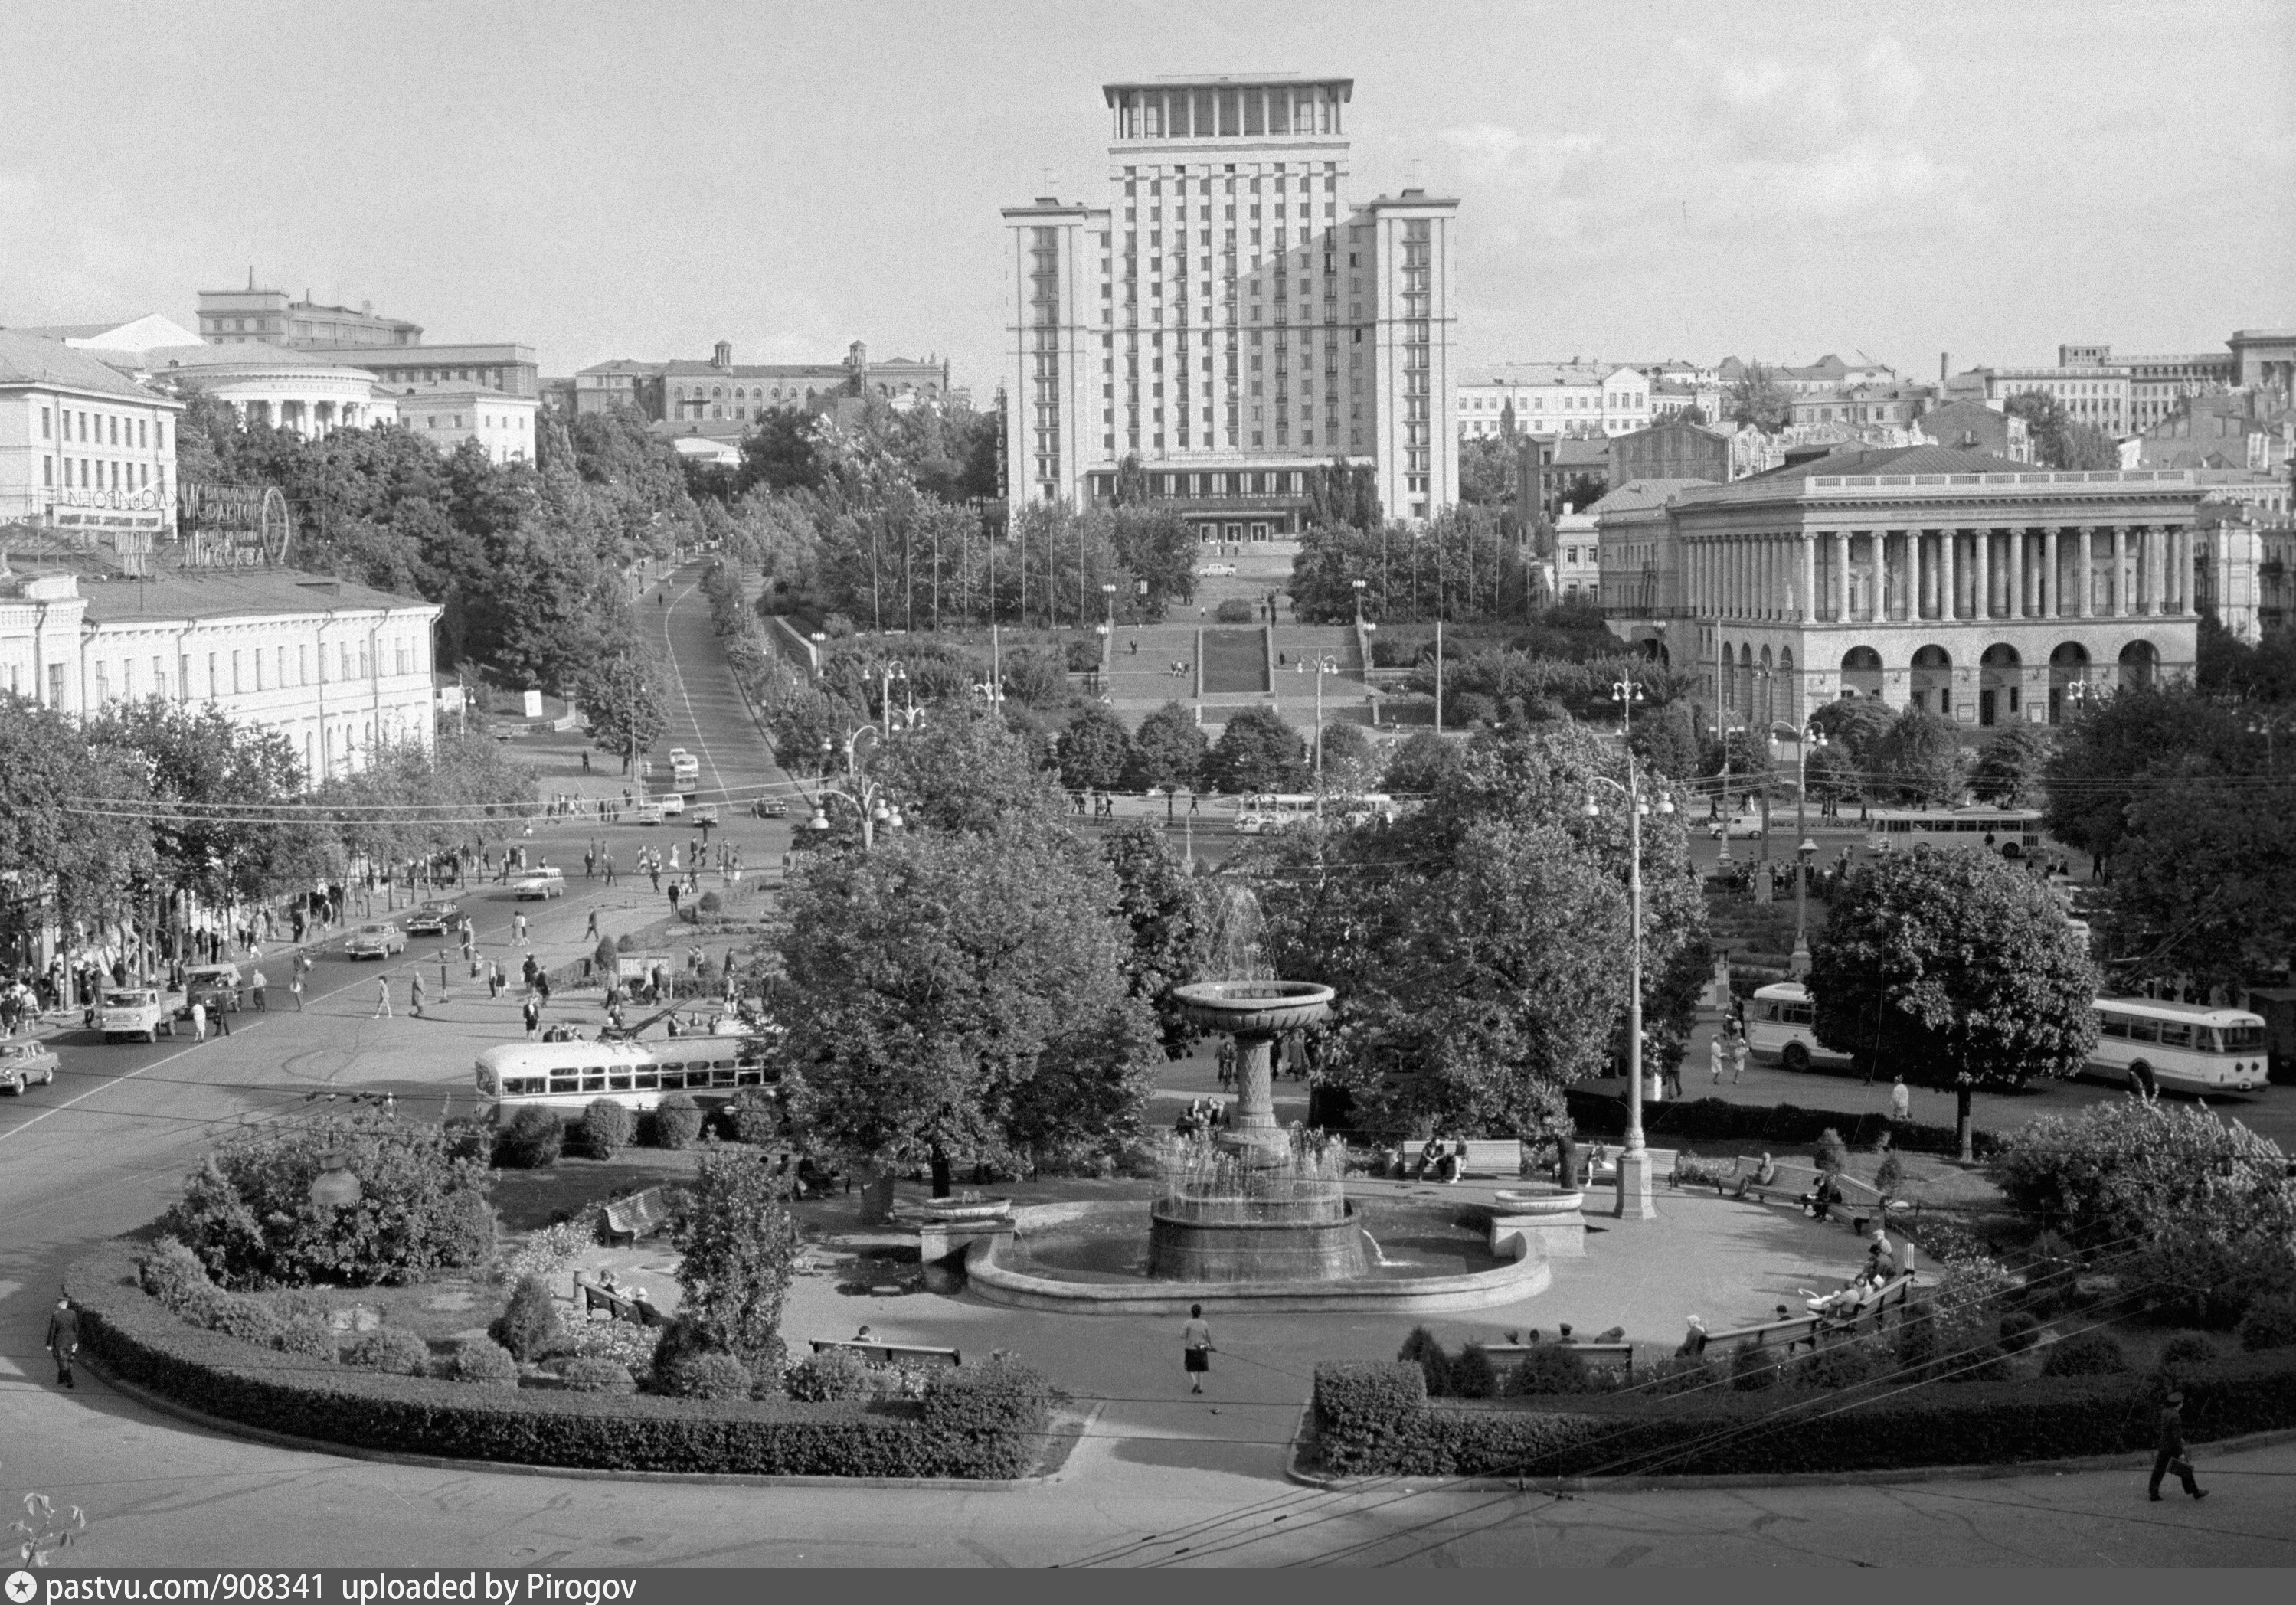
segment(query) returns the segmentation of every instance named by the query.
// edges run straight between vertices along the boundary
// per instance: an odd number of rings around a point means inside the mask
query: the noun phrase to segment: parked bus
[[[507,1125],[521,1109],[539,1106],[571,1118],[596,1098],[608,1098],[635,1110],[653,1110],[665,1093],[684,1092],[703,1105],[726,1102],[739,1089],[771,1085],[779,1077],[750,1052],[747,1036],[706,1035],[641,1042],[592,1040],[503,1044],[484,1052],[476,1061],[476,1083],[482,1107],[496,1125]]]
[[[2261,1016],[2243,1011],[2138,998],[2099,998],[2095,1003],[2101,1032],[2081,1074],[2144,1090],[2203,1093],[2256,1090],[2267,1085],[2266,1027]],[[1850,1064],[1850,1055],[1821,1046],[1813,1036],[1813,1009],[1805,986],[1785,981],[1758,988],[1745,1017],[1749,1048],[1755,1056],[1798,1071],[1817,1067],[1842,1068]]]
[[[2159,1090],[2202,1093],[2259,1089],[2267,1084],[2266,1027],[2262,1016],[2243,1011],[2141,998],[2098,998],[2100,1036],[2087,1060],[2084,1074],[2132,1086],[2148,1093]]]
[[[1878,852],[1899,850],[1920,841],[1944,846],[1982,846],[2013,859],[2040,853],[2042,847],[2042,815],[2038,810],[1975,807],[1948,810],[1869,809],[1867,815],[1867,848]]]
[[[1791,981],[1764,986],[1756,991],[1744,1016],[1749,1052],[1757,1059],[1781,1063],[1787,1070],[1803,1071],[1816,1066],[1846,1067],[1851,1062],[1849,1055],[1819,1045],[1813,1033],[1813,1005],[1803,984]]]

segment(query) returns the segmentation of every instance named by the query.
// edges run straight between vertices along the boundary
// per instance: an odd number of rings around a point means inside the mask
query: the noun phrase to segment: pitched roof
[[[17,332],[0,330],[0,386],[45,386],[167,405],[177,405],[128,380],[106,364],[60,342]]]
[[[81,594],[88,602],[85,617],[92,623],[137,618],[209,618],[322,611],[329,609],[374,610],[436,607],[420,599],[397,595],[348,581],[294,569],[221,569],[193,570],[158,570],[140,584],[120,577],[94,581],[83,572]]]
[[[339,368],[348,365],[324,349],[292,349],[253,340],[230,344],[206,344],[157,348],[140,354],[143,368],[154,373],[176,369],[240,366],[267,367],[286,364]]]
[[[1604,513],[1643,511],[1663,506],[1685,488],[1712,485],[1712,480],[1687,478],[1635,479],[1611,491],[1585,510],[1597,516]]]
[[[82,324],[39,326],[12,326],[8,332],[61,342],[65,340],[91,339],[108,332],[119,325],[109,323]]]

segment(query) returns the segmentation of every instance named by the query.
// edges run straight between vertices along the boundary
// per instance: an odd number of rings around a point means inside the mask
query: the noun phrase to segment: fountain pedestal
[[[1277,1124],[1273,1108],[1274,1052],[1280,1036],[1275,1033],[1240,1031],[1231,1033],[1237,1056],[1238,1101],[1226,1127],[1218,1134],[1220,1145],[1242,1154],[1256,1153],[1274,1157],[1288,1148],[1288,1135]]]

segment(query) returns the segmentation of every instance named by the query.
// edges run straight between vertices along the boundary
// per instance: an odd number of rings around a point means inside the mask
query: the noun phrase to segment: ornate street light
[[[321,1208],[340,1208],[357,1205],[364,1194],[357,1176],[348,1170],[344,1157],[339,1152],[331,1151],[321,1158],[322,1172],[312,1183],[308,1193],[311,1202]]]
[[[1654,1215],[1650,1160],[1643,1127],[1642,1011],[1644,897],[1640,865],[1642,822],[1652,810],[1640,789],[1638,766],[1630,753],[1627,754],[1628,780],[1624,784],[1598,774],[1589,780],[1620,792],[1627,801],[1629,840],[1630,942],[1630,987],[1628,1028],[1628,1128],[1617,1170],[1618,1215],[1650,1218]],[[1668,816],[1677,811],[1669,791],[1659,791],[1655,811]],[[1582,812],[1587,818],[1600,818],[1603,811],[1591,790]],[[1618,699],[1631,707],[1630,683],[1621,682]]]

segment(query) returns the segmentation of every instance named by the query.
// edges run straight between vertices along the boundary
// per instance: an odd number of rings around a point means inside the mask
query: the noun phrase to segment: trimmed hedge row
[[[1843,1135],[1851,1149],[1873,1149],[1886,1132],[1892,1149],[1952,1157],[1959,1153],[1958,1137],[1952,1127],[1895,1122],[1880,1114],[1807,1109],[1789,1103],[1768,1106],[1740,1104],[1711,1097],[1644,1105],[1644,1126],[1649,1137],[1669,1136],[1693,1141],[1759,1140],[1782,1146],[1814,1144],[1829,1126]],[[1626,1105],[1620,1097],[1582,1088],[1567,1088],[1566,1103],[1573,1123],[1581,1135],[1622,1138],[1625,1131]],[[1972,1151],[1980,1159],[1998,1151],[2003,1139],[1991,1131],[1972,1128]]]
[[[1994,1382],[1943,1383],[1857,1403],[1847,1392],[1810,1393],[1808,1408],[1795,1408],[1791,1394],[1720,1388],[1677,1398],[1636,1394],[1571,1396],[1564,1405],[1521,1401],[1429,1401],[1417,1364],[1323,1363],[1315,1373],[1315,1417],[1324,1468],[1342,1474],[1510,1476],[1779,1474],[2010,1463],[2135,1452],[2152,1447],[2157,1423],[2153,1380],[2131,1374]],[[2285,1355],[2230,1358],[2179,1379],[2188,1438],[2199,1440],[2296,1425],[2296,1363]]]
[[[941,1375],[922,1402],[822,1403],[726,1401],[704,1404],[656,1396],[503,1388],[380,1373],[313,1357],[269,1350],[184,1323],[140,1289],[136,1245],[115,1241],[70,1269],[66,1290],[81,1312],[81,1339],[90,1355],[111,1373],[208,1413],[254,1428],[368,1450],[574,1468],[703,1473],[998,1479],[1026,1476],[1043,1445],[1053,1411],[1050,1389],[1035,1372],[1016,1365],[969,1366]]]

